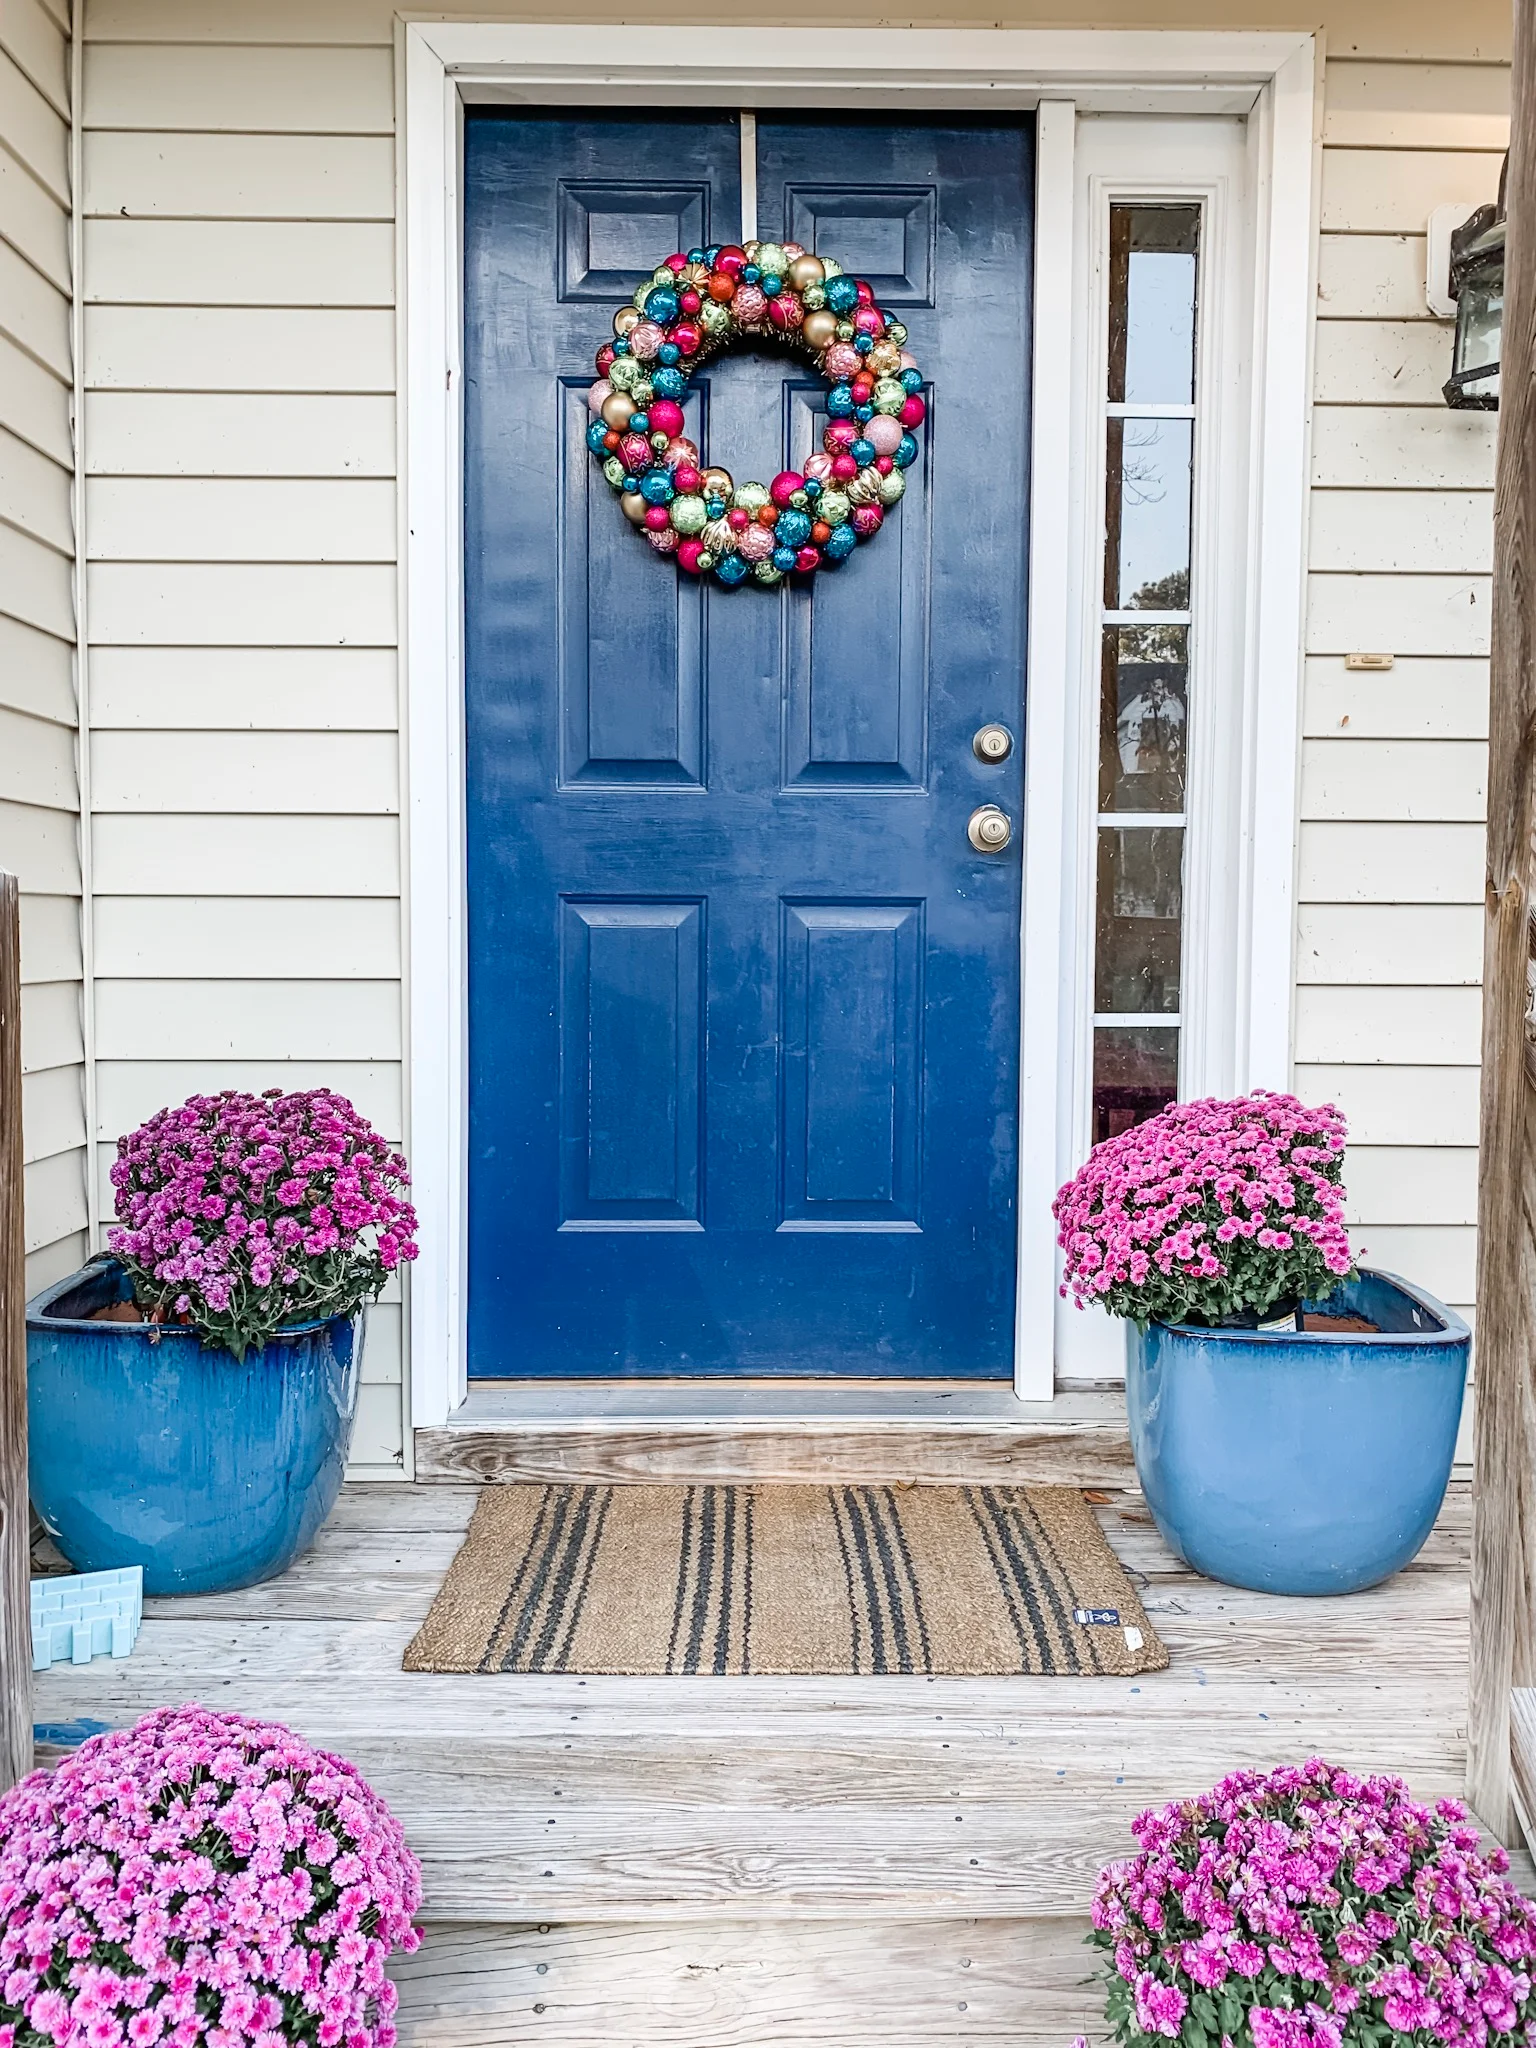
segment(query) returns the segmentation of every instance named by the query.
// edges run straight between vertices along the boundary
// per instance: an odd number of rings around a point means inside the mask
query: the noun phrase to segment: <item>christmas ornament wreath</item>
[[[613,317],[614,339],[597,351],[598,380],[590,387],[588,444],[628,517],[659,553],[674,555],[684,570],[734,587],[749,579],[771,588],[793,571],[804,575],[843,560],[878,531],[886,511],[900,500],[926,411],[921,375],[905,346],[907,329],[882,312],[869,285],[795,243],[749,242],[696,248],[669,256]],[[829,385],[822,450],[768,483],[735,483],[728,471],[704,465],[697,443],[685,436],[681,403],[694,370],[737,344],[775,340],[811,362]]]

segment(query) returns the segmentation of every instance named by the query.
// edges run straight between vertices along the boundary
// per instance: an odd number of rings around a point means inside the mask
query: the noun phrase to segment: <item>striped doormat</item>
[[[403,1663],[408,1671],[478,1673],[857,1675],[1127,1675],[1165,1668],[1169,1659],[1081,1493],[1066,1487],[744,1485],[487,1486],[461,1549]]]

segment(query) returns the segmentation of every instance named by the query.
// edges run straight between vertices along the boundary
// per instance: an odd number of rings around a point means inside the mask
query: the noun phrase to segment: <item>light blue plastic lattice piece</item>
[[[131,1653],[142,1619],[143,1568],[136,1566],[76,1575],[31,1580],[32,1669],[40,1671],[61,1660],[83,1665],[99,1653],[121,1658]]]

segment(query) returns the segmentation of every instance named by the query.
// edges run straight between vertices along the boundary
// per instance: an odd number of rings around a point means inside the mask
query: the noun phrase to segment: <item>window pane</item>
[[[1106,628],[1103,633],[1101,700],[1099,810],[1181,812],[1184,802],[1188,657],[1188,628],[1167,625],[1132,628]]]
[[[1109,401],[1163,405],[1193,403],[1197,293],[1197,255],[1200,214],[1199,206],[1116,206],[1111,209],[1110,250],[1110,334],[1108,392]]]
[[[1183,832],[1179,827],[1101,828],[1099,832],[1095,1011],[1103,1014],[1171,1014],[1179,1012],[1180,938]]]
[[[1179,1031],[1172,1027],[1098,1027],[1094,1036],[1092,1142],[1097,1144],[1154,1115],[1177,1097]]]
[[[1105,604],[1110,609],[1185,610],[1189,608],[1193,425],[1189,420],[1126,418],[1107,421],[1107,458]]]

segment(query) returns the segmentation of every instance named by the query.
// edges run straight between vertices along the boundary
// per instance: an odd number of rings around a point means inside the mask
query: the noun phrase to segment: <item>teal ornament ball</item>
[[[787,572],[795,568],[796,552],[792,546],[778,546],[771,559],[774,566],[782,572]]]
[[[839,316],[851,314],[859,304],[859,296],[855,282],[848,277],[836,276],[828,280],[824,286],[827,306]]]
[[[673,400],[680,400],[686,392],[687,380],[684,374],[676,368],[663,366],[653,371],[650,381],[655,396]]]
[[[845,523],[836,526],[823,546],[823,555],[834,562],[840,562],[853,552],[857,544],[857,537],[852,526]]]
[[[720,561],[715,572],[719,580],[728,587],[734,587],[744,581],[750,572],[748,563],[738,554],[732,552]]]
[[[904,469],[912,464],[918,453],[918,444],[914,436],[908,433],[903,436],[894,453],[893,460],[897,467]]]
[[[677,319],[679,310],[678,294],[669,286],[657,286],[649,292],[645,300],[643,309],[648,319],[665,328]]]
[[[779,552],[796,549],[809,540],[812,522],[804,511],[790,509],[780,513],[774,530],[781,547],[776,551],[775,560]],[[794,566],[792,562],[782,566]]]
[[[648,503],[654,505],[665,505],[674,497],[674,490],[668,471],[658,468],[646,472],[641,480],[640,491]]]

